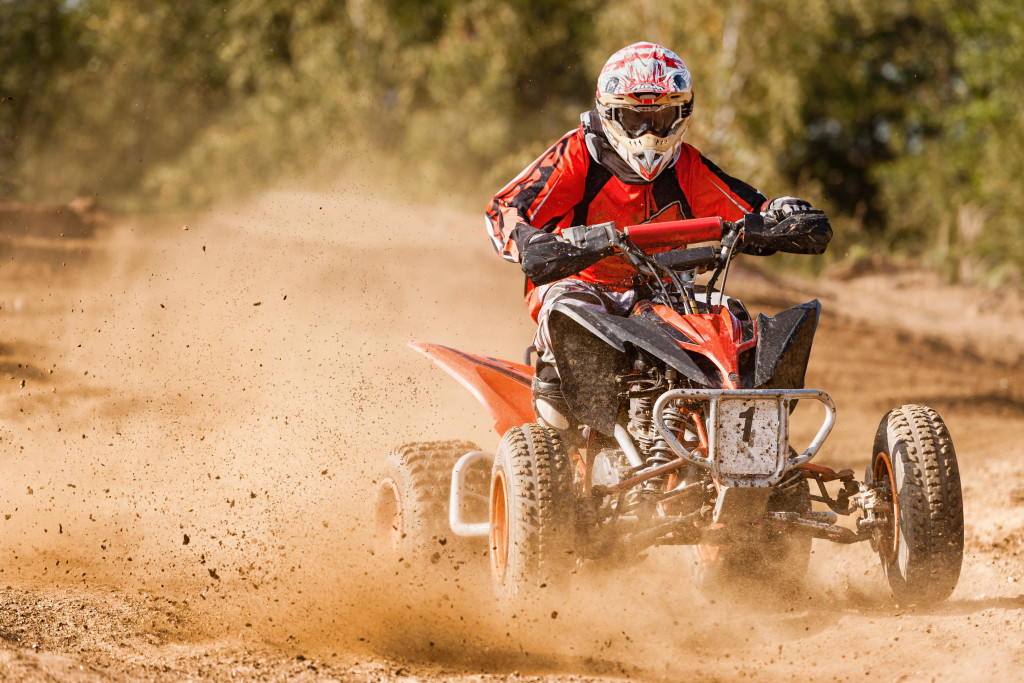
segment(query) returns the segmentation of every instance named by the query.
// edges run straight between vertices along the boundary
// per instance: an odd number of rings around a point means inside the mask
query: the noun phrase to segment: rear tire
[[[384,474],[377,486],[375,501],[375,549],[386,561],[397,562],[407,568],[424,568],[433,565],[458,568],[467,563],[483,564],[484,546],[479,540],[456,537],[451,533],[448,515],[452,469],[460,456],[479,449],[475,444],[465,441],[436,441],[405,444],[391,452],[384,463]],[[485,468],[472,468],[467,474],[467,484],[483,499],[486,495],[488,474]],[[482,504],[476,516],[483,517],[485,511]]]
[[[905,405],[886,414],[881,421],[874,442],[872,463],[869,473],[872,483],[879,482],[894,507],[892,525],[875,531],[875,543],[892,592],[898,602],[917,603],[937,602],[948,598],[958,582],[963,560],[964,534],[963,503],[958,465],[951,437],[937,411],[922,405]]]
[[[507,430],[499,445],[492,470],[490,498],[491,541],[490,545],[491,571],[496,595],[507,604],[522,605],[543,595],[556,593],[569,585],[574,564],[575,508],[571,460],[557,432],[538,424],[528,424]]]

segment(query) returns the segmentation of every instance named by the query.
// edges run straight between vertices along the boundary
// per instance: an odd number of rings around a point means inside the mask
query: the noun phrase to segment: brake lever
[[[742,235],[744,226],[742,221],[734,223],[734,222],[723,221],[723,232],[720,241],[722,248],[722,253],[724,254],[731,250],[736,246]]]

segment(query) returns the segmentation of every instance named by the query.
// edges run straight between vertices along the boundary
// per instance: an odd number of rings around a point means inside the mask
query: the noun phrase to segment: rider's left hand
[[[775,198],[765,203],[761,210],[761,214],[776,221],[780,221],[793,214],[804,213],[813,210],[812,205],[805,200],[791,196],[784,196]]]

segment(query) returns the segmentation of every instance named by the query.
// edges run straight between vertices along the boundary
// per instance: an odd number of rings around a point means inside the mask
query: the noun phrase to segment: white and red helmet
[[[651,181],[678,158],[684,134],[688,128],[693,99],[691,75],[682,60],[673,52],[657,44],[642,41],[620,49],[608,59],[598,78],[596,99],[605,134],[612,147],[643,180]]]

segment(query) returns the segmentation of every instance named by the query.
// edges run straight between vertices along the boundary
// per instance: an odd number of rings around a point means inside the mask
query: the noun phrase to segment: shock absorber
[[[647,457],[654,441],[654,437],[652,421],[653,399],[649,397],[635,397],[631,399],[629,412],[631,432],[638,443],[641,454]]]
[[[660,434],[655,434],[651,445],[648,451],[645,463],[646,467],[655,467],[668,463],[677,458],[666,441]],[[663,412],[662,419],[666,427],[674,433],[680,433],[685,428],[686,419],[683,413],[671,403]],[[667,474],[650,479],[644,483],[644,491],[661,492]]]
[[[635,396],[630,399],[629,406],[629,432],[636,441],[640,455],[645,459],[645,465],[651,463],[649,458],[654,442],[654,433],[652,421],[652,414],[654,399],[647,396]],[[635,509],[643,502],[647,488],[646,484],[636,488],[632,489],[627,493],[624,501],[627,509]]]

